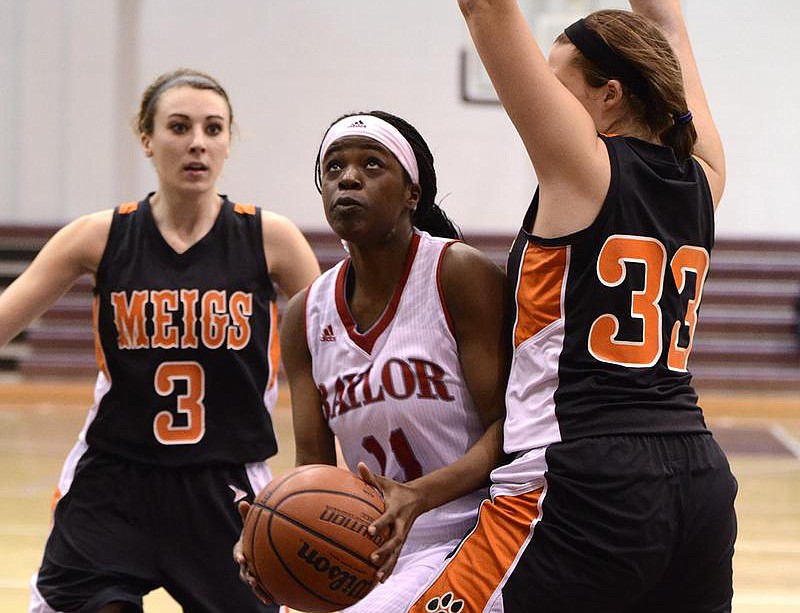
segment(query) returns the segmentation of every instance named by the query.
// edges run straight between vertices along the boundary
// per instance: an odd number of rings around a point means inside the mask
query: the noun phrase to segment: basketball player
[[[515,459],[492,473],[492,501],[481,506],[478,523],[411,608],[415,612],[719,612],[731,610],[736,484],[724,455],[706,427],[687,365],[713,239],[714,210],[723,192],[725,173],[723,148],[708,107],[677,0],[632,0],[633,11],[598,11],[573,24],[556,41],[545,61],[515,0],[459,0],[471,35],[500,99],[526,146],[540,183],[509,258],[509,277],[515,289],[512,365],[506,397],[505,450]]]
[[[158,178],[158,189],[139,202],[84,216],[64,227],[44,247],[27,270],[0,296],[0,344],[7,342],[45,310],[85,272],[94,276],[94,322],[99,371],[94,402],[78,441],[66,460],[59,483],[53,523],[38,574],[33,578],[30,612],[66,611],[101,612],[142,611],[142,596],[163,586],[187,612],[276,611],[258,602],[240,581],[229,553],[242,528],[236,502],[262,488],[271,477],[264,460],[277,452],[270,414],[276,395],[276,285],[290,297],[319,275],[317,260],[299,230],[287,219],[217,194],[216,183],[231,147],[232,109],[226,91],[211,76],[187,69],[160,75],[143,94],[137,125],[143,153],[151,158]]]
[[[386,580],[346,612],[351,613],[404,612],[414,595],[474,521],[479,503],[486,498],[489,473],[501,458],[500,432],[508,358],[501,331],[507,293],[504,274],[485,255],[457,240],[458,232],[435,202],[436,176],[431,152],[418,131],[402,119],[380,111],[345,116],[332,124],[323,138],[317,161],[317,178],[328,223],[348,248],[349,256],[292,299],[287,308],[281,333],[284,362],[291,390],[298,464],[337,464],[335,438],[339,443],[347,466],[354,472],[361,468],[406,484],[387,492],[386,505],[393,534],[382,550],[394,552],[388,561],[376,552]],[[245,580],[252,582],[239,547],[236,554]]]

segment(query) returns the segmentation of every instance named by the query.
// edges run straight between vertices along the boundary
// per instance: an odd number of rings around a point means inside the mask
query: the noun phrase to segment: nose
[[[206,148],[205,140],[206,136],[203,126],[196,126],[192,132],[192,140],[190,144],[190,152],[195,153],[200,153],[205,152]]]
[[[353,189],[358,188],[361,184],[361,178],[358,169],[353,165],[346,165],[343,169],[339,177],[339,187],[343,189]]]

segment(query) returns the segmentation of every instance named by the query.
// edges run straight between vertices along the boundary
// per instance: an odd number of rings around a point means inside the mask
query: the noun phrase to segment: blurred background
[[[305,232],[325,268],[345,255],[327,228],[312,174],[321,136],[332,121],[349,111],[382,109],[404,117],[421,130],[436,158],[440,202],[469,240],[501,264],[537,182],[530,163],[474,52],[455,0],[0,0],[0,291],[24,269],[56,228],[80,215],[141,198],[156,187],[154,171],[140,151],[132,125],[143,89],[161,73],[183,66],[206,71],[219,79],[230,95],[235,117],[235,138],[219,189],[233,200],[252,203],[288,216]],[[797,334],[800,287],[800,198],[795,183],[800,161],[800,122],[797,117],[800,3],[790,0],[683,0],[684,11],[710,103],[725,144],[728,163],[728,185],[717,216],[717,238],[690,365],[710,427],[728,452],[740,483],[735,610],[739,613],[800,612],[800,353]],[[91,325],[91,279],[85,278],[0,354],[0,611],[26,611],[28,577],[37,568],[49,523],[49,502],[61,465],[87,414],[95,369]],[[628,7],[620,0],[520,0],[545,51],[564,26],[594,9]],[[294,464],[289,401],[285,393],[274,416],[282,448],[270,463],[277,474]],[[174,613],[178,607],[161,589],[146,599],[147,613]]]
[[[221,185],[231,197],[253,202],[292,217],[303,228],[326,228],[313,182],[313,164],[321,136],[331,121],[350,110],[384,109],[409,119],[427,139],[436,157],[444,206],[465,230],[514,232],[536,183],[528,159],[505,113],[492,100],[455,0],[49,0],[0,0],[0,222],[63,223],[81,214],[139,198],[154,186],[154,177],[131,128],[142,90],[160,73],[183,66],[204,70],[218,78],[230,93],[239,133]],[[800,121],[796,121],[800,55],[795,27],[800,20],[800,4],[791,0],[685,0],[684,7],[697,58],[728,155],[728,186],[718,217],[718,236],[800,237],[800,198],[793,182],[800,165]],[[573,19],[597,7],[627,7],[626,2],[590,0],[521,0],[544,47]]]

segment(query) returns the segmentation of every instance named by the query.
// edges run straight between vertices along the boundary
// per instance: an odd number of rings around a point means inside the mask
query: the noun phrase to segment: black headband
[[[634,93],[641,94],[647,91],[647,83],[643,76],[630,63],[611,48],[598,33],[587,27],[584,19],[580,19],[565,29],[564,33],[573,45],[592,63],[605,72],[617,78],[630,87]]]

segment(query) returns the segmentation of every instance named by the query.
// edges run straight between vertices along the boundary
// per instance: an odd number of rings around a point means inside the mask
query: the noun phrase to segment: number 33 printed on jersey
[[[600,315],[592,324],[588,340],[589,352],[600,361],[630,367],[652,367],[662,355],[662,312],[659,302],[663,294],[667,260],[667,251],[661,242],[653,238],[622,235],[613,235],[607,239],[600,252],[597,262],[597,275],[601,282],[608,287],[616,287],[625,280],[628,264],[633,263],[644,265],[644,287],[631,293],[630,317],[641,320],[642,340],[630,341],[618,339],[619,319],[613,314]],[[700,302],[709,264],[709,254],[704,248],[686,245],[679,248],[668,264],[679,294],[686,292],[687,273],[693,272],[695,279],[692,297],[689,299],[683,321],[671,322],[671,337],[666,365],[672,370],[685,372],[692,345]],[[682,326],[688,327],[688,343],[685,348],[678,344]]]

